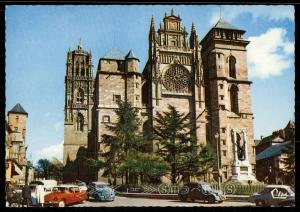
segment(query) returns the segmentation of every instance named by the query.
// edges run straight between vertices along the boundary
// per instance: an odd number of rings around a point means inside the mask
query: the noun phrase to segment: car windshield
[[[78,183],[79,186],[85,186],[87,185],[83,182]]]
[[[212,190],[209,184],[201,184],[202,188],[206,191],[211,191]]]
[[[104,184],[100,184],[95,186],[98,188],[104,188],[106,186]]]
[[[294,193],[294,192],[291,188],[287,188],[287,190],[289,193],[289,194],[293,195]]]
[[[64,187],[55,187],[54,186],[53,191],[59,192],[63,192],[68,191],[68,188]]]

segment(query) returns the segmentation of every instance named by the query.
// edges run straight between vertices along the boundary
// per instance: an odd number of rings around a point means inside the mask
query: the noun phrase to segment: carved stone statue
[[[240,137],[239,133],[237,133],[237,141],[236,139],[237,150],[238,160],[245,160],[245,154],[244,141],[242,141],[241,136]]]

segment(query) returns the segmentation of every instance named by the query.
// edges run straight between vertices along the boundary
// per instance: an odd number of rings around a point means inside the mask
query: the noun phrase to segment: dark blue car
[[[115,193],[113,189],[109,187],[106,183],[102,182],[93,182],[88,185],[87,193],[89,199],[93,199],[103,201],[114,201],[115,197]]]

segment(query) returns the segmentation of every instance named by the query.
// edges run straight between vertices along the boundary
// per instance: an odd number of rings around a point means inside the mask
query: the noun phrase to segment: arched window
[[[84,92],[82,88],[80,88],[77,92],[76,97],[77,103],[83,103],[84,101]]]
[[[80,113],[79,112],[76,120],[76,130],[79,131],[83,131],[84,122],[84,118],[82,114]]]
[[[231,111],[235,113],[238,113],[239,112],[238,105],[238,87],[236,85],[232,85],[230,89],[230,101]]]
[[[79,74],[79,62],[77,62],[75,67],[76,69],[76,76],[80,75]]]
[[[84,62],[82,60],[81,65],[80,69],[81,67],[81,76],[85,76]]]
[[[236,78],[236,61],[234,57],[232,56],[230,56],[229,59],[229,76],[233,78]]]

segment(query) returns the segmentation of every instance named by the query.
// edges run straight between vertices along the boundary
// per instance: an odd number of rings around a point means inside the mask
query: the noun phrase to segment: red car
[[[87,194],[84,192],[80,192],[79,187],[75,185],[60,185],[55,187],[54,187],[51,193],[46,195],[45,196],[45,204],[48,205],[54,205],[60,207],[64,207],[67,205],[69,205],[77,203],[81,203],[87,200],[88,198]]]

